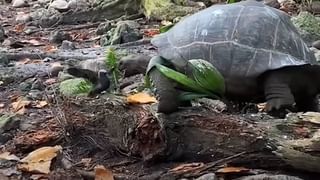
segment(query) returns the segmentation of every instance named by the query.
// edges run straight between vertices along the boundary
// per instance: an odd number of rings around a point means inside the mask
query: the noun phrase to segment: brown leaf
[[[144,104],[157,102],[156,98],[152,96],[149,95],[149,94],[142,92],[139,93],[131,95],[130,94],[127,98],[127,102],[131,104]]]
[[[47,105],[49,104],[45,101],[37,101],[36,105],[34,107],[38,108],[42,108],[46,106]]]
[[[46,85],[51,85],[57,82],[57,79],[55,78],[51,78],[47,79],[44,83]]]
[[[0,159],[8,160],[12,160],[19,161],[20,159],[16,156],[12,154],[9,152],[4,152],[0,154]]]
[[[230,173],[235,173],[246,172],[250,171],[249,169],[242,167],[226,167],[219,169],[215,172],[220,173],[225,173],[223,174]]]
[[[98,165],[94,168],[95,172],[95,180],[114,180],[113,174],[111,170],[107,169],[102,165]]]
[[[44,50],[44,51],[49,52],[53,52],[57,51],[57,47],[53,45],[49,45],[45,47]]]
[[[51,160],[56,157],[58,153],[62,150],[62,147],[60,146],[56,146],[52,147],[43,147],[36,150],[28,154],[29,155],[21,160],[21,164],[18,165],[18,169],[29,172],[33,172],[40,173],[48,174],[50,171]]]
[[[24,28],[25,28],[25,24],[18,24],[14,26],[14,31],[19,33],[23,32]]]
[[[204,166],[204,163],[190,163],[186,164],[183,164],[176,167],[170,170],[170,172],[173,172],[177,174],[185,173],[187,172],[194,171]]]
[[[26,110],[25,108],[31,104],[31,101],[25,100],[24,99],[20,97],[21,98],[18,98],[16,102],[14,102],[11,104],[13,108],[13,111],[17,113],[18,114],[24,114]]]

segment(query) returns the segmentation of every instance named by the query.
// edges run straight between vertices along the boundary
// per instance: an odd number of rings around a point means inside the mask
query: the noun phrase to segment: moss
[[[146,17],[157,20],[173,20],[174,18],[184,16],[195,12],[199,9],[192,7],[187,7],[178,5],[173,3],[169,0],[156,0],[158,1],[150,0],[143,0],[142,3]],[[179,4],[184,4],[186,0],[179,0]]]
[[[292,19],[293,24],[297,27],[302,34],[307,33],[311,35],[313,40],[315,40],[320,39],[320,20],[308,12],[301,12],[299,15],[293,18]]]
[[[87,95],[90,90],[92,89],[92,85],[91,83],[87,81],[82,78],[77,78],[73,79],[68,79],[60,83],[59,89],[62,94],[71,96],[78,95]]]

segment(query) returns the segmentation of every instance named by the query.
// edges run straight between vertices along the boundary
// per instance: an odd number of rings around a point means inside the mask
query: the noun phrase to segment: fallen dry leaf
[[[242,167],[226,167],[219,169],[215,172],[218,173],[226,173],[224,174],[229,173],[235,173],[246,172],[250,171],[249,169]]]
[[[96,165],[94,169],[95,171],[95,180],[114,180],[113,174],[111,170],[106,168],[102,165],[97,165],[97,167]]]
[[[142,92],[139,93],[131,95],[130,94],[127,98],[127,102],[131,104],[144,104],[157,102],[156,98],[152,96],[149,95],[149,94]]]
[[[25,59],[21,61],[16,62],[16,65],[33,64],[39,64],[43,63],[43,61],[38,59],[39,60],[32,60],[28,58]]]
[[[14,31],[19,33],[23,32],[24,28],[25,28],[25,24],[18,24],[14,26]]]
[[[157,29],[148,29],[144,30],[144,35],[148,37],[152,37],[160,33],[161,32]]]
[[[49,46],[44,47],[44,51],[49,52],[54,52],[58,50],[56,46],[52,45],[47,45]]]
[[[31,101],[25,100],[24,99],[20,97],[21,98],[18,98],[16,102],[14,102],[11,104],[14,112],[18,114],[24,114],[26,110],[26,107],[30,105],[31,103]]]
[[[46,106],[47,105],[49,104],[45,101],[37,101],[35,106],[34,107],[38,108],[42,108]]]
[[[9,152],[4,152],[0,154],[0,159],[9,160],[19,161],[20,159],[16,156],[12,154]]]
[[[40,173],[48,174],[50,171],[51,160],[56,157],[58,153],[62,150],[62,147],[60,146],[55,146],[53,147],[43,147],[36,150],[28,154],[28,156],[27,156],[21,160],[21,164],[18,165],[18,169],[29,172],[33,172]]]
[[[176,167],[170,170],[169,172],[172,172],[176,174],[182,174],[187,172],[194,171],[203,167],[204,167],[204,163],[189,163],[187,164],[183,164]]]

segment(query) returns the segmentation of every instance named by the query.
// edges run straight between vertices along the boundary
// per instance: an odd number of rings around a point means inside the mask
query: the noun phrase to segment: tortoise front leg
[[[147,75],[149,76],[153,86],[155,89],[155,94],[157,98],[158,102],[158,112],[168,114],[177,111],[179,106],[179,98],[178,100],[179,93],[177,89],[176,88],[176,83],[172,80],[169,79],[162,74],[155,66],[155,64],[159,63],[167,66],[171,66],[167,64],[163,58],[156,56],[151,59],[148,66],[147,71]]]
[[[287,112],[285,111],[289,110],[293,110],[293,106],[295,101],[294,97],[288,84],[284,81],[283,81],[282,77],[277,75],[277,74],[271,72],[271,73],[267,74],[264,80],[264,93],[267,104],[266,109],[269,114],[282,118],[284,118]]]

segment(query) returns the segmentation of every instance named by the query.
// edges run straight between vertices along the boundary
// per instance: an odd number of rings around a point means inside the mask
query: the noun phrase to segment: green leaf
[[[213,65],[206,61],[201,59],[194,59],[189,61],[192,66],[192,69],[193,77],[198,84],[203,88],[211,92],[213,92],[220,95],[221,97],[225,92],[225,84],[223,76],[220,73]]]
[[[168,24],[170,25],[162,26],[159,30],[160,33],[164,33],[171,29],[174,25],[175,24]]]
[[[179,83],[184,86],[191,91],[194,92],[202,94],[206,94],[213,97],[214,96],[215,96],[214,94],[199,86],[199,84],[185,75],[181,73],[171,69],[159,64],[156,64],[156,68],[163,74],[167,77]]]
[[[118,87],[119,81],[121,75],[121,71],[119,69],[118,59],[116,53],[114,49],[110,48],[107,52],[106,58],[106,62],[105,60],[106,65],[111,72],[112,74],[112,80],[115,86]]]
[[[227,0],[227,4],[236,3],[238,1],[234,0]]]

